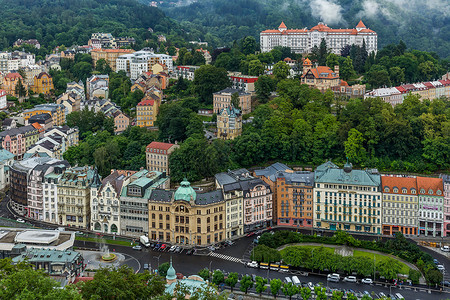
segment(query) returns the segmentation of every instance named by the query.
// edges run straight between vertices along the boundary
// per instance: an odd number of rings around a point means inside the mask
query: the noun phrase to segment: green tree
[[[404,69],[401,68],[397,66],[393,67],[392,66],[389,70],[390,79],[391,83],[395,86],[399,85],[405,82],[405,78]]]
[[[111,67],[110,67],[108,62],[104,59],[99,59],[98,61],[97,59],[95,70],[101,74],[108,74],[112,72],[112,71]]]
[[[167,50],[168,55],[172,56],[176,56],[176,53],[177,51],[175,46],[169,46]]]
[[[207,268],[205,268],[201,270],[198,273],[198,275],[204,279],[205,281],[210,279],[210,270]]]
[[[354,76],[355,76],[355,71],[353,67],[352,59],[349,57],[345,58],[340,65],[339,70],[339,74],[340,78],[346,81],[347,81]]]
[[[275,299],[277,295],[283,284],[281,280],[279,279],[272,279],[270,282],[270,290]]]
[[[339,291],[333,291],[332,295],[331,300],[342,300],[343,296],[343,292]]]
[[[248,66],[248,75],[254,76],[258,76],[264,73],[264,67],[260,61],[256,59],[254,60],[249,61]]]
[[[231,104],[236,108],[240,108],[240,105],[239,92],[236,92],[231,95]]]
[[[225,280],[225,282],[229,287],[230,285],[231,292],[233,292],[233,288],[234,288],[238,281],[238,273],[234,272],[231,272]]]
[[[282,290],[284,294],[284,295],[288,296],[290,300],[293,298],[291,297],[299,293],[299,289],[297,285],[296,285],[291,282],[289,283],[287,283],[283,284],[283,286]]]
[[[381,276],[385,277],[387,280],[391,280],[397,278],[398,274],[402,268],[402,267],[401,263],[397,260],[390,258],[388,258],[377,262],[376,267],[376,268],[380,275]]]
[[[158,270],[158,274],[163,277],[165,277],[167,274],[168,269],[170,268],[170,263],[168,262],[166,262],[159,265]]]
[[[276,82],[270,77],[266,75],[261,75],[255,83],[255,90],[257,95],[260,102],[261,103],[265,103],[268,101],[271,94],[275,89],[276,87]]]
[[[314,291],[316,295],[316,299],[319,300],[327,300],[326,289],[320,286],[315,286],[314,289]]]
[[[348,133],[348,138],[346,142],[344,143],[346,156],[352,161],[357,163],[361,163],[366,157],[366,150],[365,150],[363,145],[364,141],[363,135],[356,129],[352,128]]]
[[[260,276],[256,276],[255,281],[255,287],[256,291],[260,296],[260,298],[262,294],[267,288],[266,284],[268,283],[268,279],[264,278]]]
[[[319,66],[323,66],[326,65],[326,60],[328,56],[329,52],[327,48],[327,45],[325,39],[322,38],[319,48],[319,52],[318,59]]]
[[[273,67],[273,75],[279,80],[286,79],[290,74],[290,67],[283,61],[278,61]]]
[[[245,36],[247,37],[243,38],[241,47],[242,51],[242,53],[246,55],[253,54],[256,52],[257,47],[257,43],[254,37],[252,36]]]
[[[391,85],[390,78],[388,71],[383,67],[379,65],[373,65],[369,71],[366,75],[367,82],[371,85],[372,88],[378,88],[382,86],[389,86]]]
[[[19,78],[17,83],[15,87],[15,92],[18,96],[19,97],[23,97],[27,95],[27,91],[25,87],[22,82],[22,80],[23,79]]]
[[[224,282],[224,276],[223,272],[219,270],[215,270],[213,273],[212,280],[213,283],[218,286],[219,285]]]
[[[333,70],[334,70],[334,67],[339,65],[339,58],[336,54],[332,53],[330,53],[327,57],[326,61],[326,65]]]
[[[311,297],[311,289],[307,287],[303,287],[300,289],[300,293],[303,300],[309,300]]]
[[[193,88],[194,92],[198,94],[201,101],[206,104],[212,104],[213,93],[221,90],[227,87],[231,86],[231,84],[225,69],[216,67],[211,65],[204,65],[195,71],[195,76],[193,82]]]
[[[358,298],[352,293],[348,293],[347,295],[347,299],[350,300],[358,300]]]
[[[247,275],[244,275],[240,281],[240,290],[246,294],[247,294],[248,290],[253,287],[253,281],[251,277]]]

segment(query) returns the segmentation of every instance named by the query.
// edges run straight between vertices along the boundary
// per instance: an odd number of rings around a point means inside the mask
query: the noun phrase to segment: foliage
[[[276,250],[266,246],[267,245],[259,245],[255,247],[254,247],[251,254],[252,259],[259,262],[268,262],[266,263],[272,262],[279,261],[281,257],[279,252]]]
[[[201,270],[198,273],[198,275],[204,279],[205,281],[210,279],[210,270],[207,268],[205,268]]]
[[[308,287],[303,287],[300,289],[300,293],[303,300],[309,300],[311,297],[311,289]]]
[[[290,75],[290,67],[283,61],[278,61],[273,67],[273,75],[274,75],[276,79],[280,80],[285,79]]]
[[[66,122],[69,127],[78,127],[79,131],[79,136],[83,137],[87,132],[95,132],[104,130],[114,135],[114,120],[105,116],[103,112],[98,112],[96,113],[86,108],[81,111],[75,111],[71,113],[66,116]]]
[[[234,272],[231,272],[227,277],[225,280],[225,282],[229,287],[230,285],[231,291],[233,291],[233,289],[237,283],[238,281],[238,273]]]
[[[256,94],[258,97],[260,103],[265,103],[268,101],[271,94],[276,88],[276,84],[274,80],[270,77],[266,75],[261,75],[255,83],[255,88]]]
[[[230,80],[227,75],[227,71],[223,68],[219,68],[211,65],[204,65],[195,71],[195,76],[193,82],[193,90],[199,97],[202,102],[206,104],[212,104],[213,97],[213,93],[217,92],[227,87],[231,86]]]
[[[261,295],[267,288],[266,284],[268,283],[268,279],[264,278],[260,276],[256,276],[255,281],[255,288],[257,293],[261,296]]]
[[[277,295],[283,284],[281,280],[279,279],[272,279],[270,282],[270,290],[275,299]]]
[[[252,277],[248,276],[250,275],[244,275],[240,281],[240,290],[246,294],[247,294],[248,290],[253,287],[253,282]]]
[[[224,276],[223,272],[219,270],[215,270],[212,275],[212,283],[213,283],[218,286],[219,285],[224,282],[225,279]]]
[[[168,269],[170,268],[170,264],[169,262],[165,262],[165,263],[160,264],[158,268],[158,274],[163,277],[165,277],[167,274]]]
[[[292,295],[293,296],[299,293],[299,287],[291,282],[289,283],[284,283],[282,288],[283,294],[289,297],[289,299],[292,299]]]

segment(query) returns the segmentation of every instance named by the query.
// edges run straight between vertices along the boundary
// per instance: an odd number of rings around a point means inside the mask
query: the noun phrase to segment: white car
[[[176,247],[175,245],[174,245],[170,247],[169,252],[171,252],[175,251]]]
[[[441,246],[441,251],[446,252],[450,252],[450,247],[448,246],[443,246],[442,248]]]
[[[19,217],[16,221],[20,223],[24,223],[26,222],[22,219],[20,218]]]
[[[252,261],[252,262],[247,263],[247,266],[253,268],[257,268],[258,267],[258,263],[256,261]]]
[[[437,265],[437,269],[442,272],[443,271],[445,270],[445,267],[442,265]]]
[[[354,276],[346,276],[348,277],[344,277],[343,281],[346,282],[351,282],[355,283],[357,282],[357,278]]]
[[[362,283],[367,284],[373,284],[373,280],[370,278],[365,278],[361,280]]]

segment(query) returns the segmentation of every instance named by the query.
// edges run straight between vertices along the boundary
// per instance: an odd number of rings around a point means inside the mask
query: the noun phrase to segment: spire
[[[358,28],[366,28],[366,27],[362,21],[361,18],[357,26],[355,27]]]
[[[284,22],[283,20],[278,28],[282,28],[287,29],[287,27]]]
[[[170,264],[169,268],[167,272],[166,279],[169,280],[175,280],[177,278],[175,269],[173,268],[172,263],[172,257],[170,257]]]

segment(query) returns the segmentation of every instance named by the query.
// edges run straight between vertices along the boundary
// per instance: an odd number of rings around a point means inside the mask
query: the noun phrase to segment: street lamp
[[[159,260],[161,256],[161,255],[157,256],[153,256],[153,258],[156,258],[158,262],[158,270],[159,268]]]
[[[211,269],[212,261],[210,261],[209,266],[209,278],[211,282],[211,273],[212,273]]]

